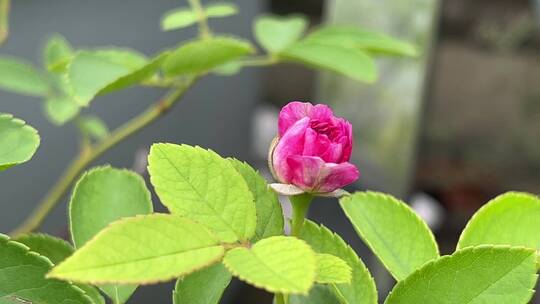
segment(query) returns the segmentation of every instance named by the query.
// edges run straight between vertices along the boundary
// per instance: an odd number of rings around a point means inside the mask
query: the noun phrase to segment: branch
[[[11,236],[16,237],[34,230],[38,228],[46,217],[57,204],[79,175],[89,164],[111,148],[148,125],[167,112],[173,106],[178,102],[185,93],[196,81],[199,77],[191,77],[186,82],[171,89],[169,93],[145,111],[118,128],[107,137],[100,142],[94,145],[81,150],[79,154],[68,167],[60,178],[47,195],[37,206],[29,217],[18,227],[14,231],[10,233]]]
[[[10,0],[0,0],[0,45],[2,45],[6,40],[8,36],[9,30],[9,18]]]

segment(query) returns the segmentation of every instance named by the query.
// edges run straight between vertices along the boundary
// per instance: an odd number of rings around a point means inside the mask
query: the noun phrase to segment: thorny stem
[[[186,91],[194,84],[198,77],[192,77],[183,84],[173,87],[167,95],[151,106],[145,111],[118,128],[107,137],[101,141],[93,145],[89,145],[85,144],[85,148],[80,151],[78,156],[74,159],[57,182],[43,200],[38,204],[36,208],[26,220],[10,234],[15,237],[30,232],[38,228],[46,217],[56,205],[82,171],[93,161],[114,146],[151,123],[164,114],[179,101]]]

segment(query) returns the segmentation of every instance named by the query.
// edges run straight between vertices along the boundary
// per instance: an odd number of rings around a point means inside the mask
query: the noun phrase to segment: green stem
[[[0,46],[4,43],[8,36],[9,30],[9,18],[10,0],[0,0]]]
[[[211,36],[211,32],[207,22],[207,17],[205,12],[199,0],[189,0],[189,3],[192,9],[197,15],[198,22],[199,26],[199,34],[201,38],[206,39],[210,38]]]
[[[286,295],[282,294],[275,294],[275,299],[274,304],[288,304],[288,300]]]
[[[245,66],[267,66],[275,64],[279,62],[278,58],[273,56],[260,56],[258,57],[254,57],[245,59],[241,61],[242,65]]]
[[[93,161],[114,146],[128,137],[134,134],[167,112],[193,84],[198,77],[192,77],[182,85],[172,88],[167,95],[151,106],[145,111],[121,126],[100,142],[81,150],[79,154],[72,162],[44,199],[40,202],[36,208],[24,222],[10,234],[15,237],[30,232],[38,228],[46,217],[57,204],[81,172]]]
[[[300,236],[301,232],[308,210],[313,198],[313,196],[307,193],[288,197],[292,206],[292,218],[291,231],[291,235],[296,237]]]

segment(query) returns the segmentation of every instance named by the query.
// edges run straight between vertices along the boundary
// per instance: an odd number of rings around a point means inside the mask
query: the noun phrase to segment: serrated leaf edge
[[[252,205],[254,212],[255,216],[257,216],[254,196],[251,192],[247,183],[243,177],[236,169],[231,162],[224,158],[216,152],[211,149],[206,149],[197,145],[193,146],[185,144],[176,144],[161,142],[155,143],[151,146],[149,156],[150,157],[152,149],[156,149],[161,145],[175,147],[186,147],[211,153],[219,158],[224,159],[234,172],[239,178],[241,183],[245,186],[246,191],[250,194],[251,198]],[[244,239],[239,237],[234,229],[218,214],[219,218],[226,224],[230,227],[231,231],[236,235],[237,240],[232,242],[224,242],[231,244],[239,242],[246,242],[251,239],[255,236],[256,229],[256,225],[257,221],[255,219],[255,224],[253,227],[252,231],[246,231],[245,229],[248,227],[244,227],[243,233],[248,236]],[[197,221],[186,216],[182,216],[188,219],[201,225],[206,226],[206,225]],[[177,214],[174,212],[172,212],[170,208],[162,202],[161,197],[160,200],[165,207],[172,213],[170,214]],[[150,181],[155,190],[155,187],[153,181],[152,174],[150,174]],[[148,162],[147,170],[150,172],[150,162]],[[161,196],[157,193],[158,197]],[[212,230],[209,229],[212,233],[213,234]]]
[[[279,288],[269,288],[261,284],[254,282],[242,275],[235,271],[235,269],[228,264],[224,258],[222,263],[233,275],[237,277],[241,280],[250,284],[260,289],[262,289],[268,292],[274,293],[293,294],[307,295],[312,287],[315,283],[316,271],[313,273],[312,283],[306,291],[302,292],[291,292],[287,290]],[[293,237],[298,241],[302,242],[309,248],[313,251],[313,255],[315,258],[316,254],[308,243],[301,239]],[[271,239],[269,238],[284,237],[288,237],[286,236],[275,236],[267,238],[260,241]],[[315,262],[315,271],[316,269],[316,259]],[[250,248],[247,249],[250,250]]]
[[[438,256],[440,257],[440,250],[439,248],[432,230],[429,227],[425,221],[417,214],[415,210],[404,202],[390,195],[384,193],[371,191],[366,191],[364,192],[356,192],[348,196],[345,196],[340,199],[340,204],[341,208],[345,214],[349,221],[353,226],[355,230],[362,240],[370,249],[374,253],[377,258],[392,275],[397,281],[401,281],[400,280],[395,273],[388,267],[387,263],[380,258],[379,257],[374,247],[363,235],[353,222],[343,207],[343,203],[348,200],[352,200],[356,196],[363,196],[368,198],[373,197],[378,199],[382,199],[391,203],[406,211],[405,214],[421,224],[421,226],[425,228],[428,233],[430,241],[436,250]]]
[[[4,243],[8,246],[11,246],[25,252],[25,255],[27,255],[35,257],[37,261],[43,262],[47,267],[51,268],[55,265],[45,256],[41,255],[38,253],[33,251],[27,246],[23,244],[16,241],[10,239],[9,236],[0,233],[0,243]],[[82,289],[75,285],[70,282],[64,282],[71,287],[85,299],[90,304],[94,302]]]
[[[510,196],[512,196],[529,199],[536,201],[540,204],[540,197],[537,196],[530,193],[510,191],[497,196],[489,201],[484,205],[470,218],[462,232],[457,243],[456,250],[462,249],[461,244],[465,236],[468,232],[470,228],[476,221],[476,220],[491,208],[500,204],[503,204],[505,199]]]
[[[489,249],[493,250],[500,249],[508,249],[512,251],[519,251],[530,252],[531,254],[535,254],[534,251],[528,248],[520,246],[494,245],[482,245],[478,246],[474,246],[468,247],[458,250],[451,255],[442,256],[437,259],[428,262],[409,275],[406,279],[398,282],[390,292],[384,302],[384,304],[387,304],[388,301],[394,293],[397,287],[403,285],[407,286],[414,275],[415,276],[420,276],[426,269],[442,262],[463,254],[470,251],[476,251],[480,249]],[[529,289],[530,293],[530,297],[527,302],[532,298],[535,292],[535,289]],[[536,281],[538,278],[538,274],[534,274],[533,276]]]
[[[19,162],[3,164],[0,164],[1,167],[10,167],[15,165],[24,163],[29,161],[34,155],[41,142],[41,138],[37,130],[28,124],[23,120],[19,118],[15,117],[11,114],[7,113],[1,113],[0,111],[0,119],[8,119],[23,129],[25,129],[29,131],[34,135],[35,135],[37,140],[35,144],[33,146],[33,153]]]
[[[208,264],[202,265],[193,269],[188,273],[183,272],[179,274],[174,274],[168,277],[162,279],[156,280],[139,281],[123,280],[116,281],[110,280],[80,280],[68,278],[63,278],[62,275],[55,274],[54,271],[57,267],[62,265],[66,260],[59,264],[45,275],[48,278],[54,278],[62,280],[68,280],[72,282],[89,284],[94,285],[117,284],[127,284],[146,285],[150,285],[169,281],[192,273],[219,262],[223,257],[225,253],[225,246],[221,245],[218,240],[211,231],[204,226],[188,218],[173,214],[159,213],[151,213],[153,214],[142,215],[138,215],[131,217],[125,217],[111,223],[95,235],[72,255],[67,259],[70,259],[78,255],[79,250],[97,241],[97,240],[101,235],[106,233],[115,226],[125,224],[126,222],[139,220],[139,219],[148,217],[165,216],[175,216],[196,223],[208,231],[209,235],[211,235],[216,239],[217,245],[207,247],[207,248],[214,247],[220,247],[222,250],[222,254],[213,260],[209,260]]]
[[[359,270],[370,279],[370,284],[369,288],[374,296],[373,302],[371,303],[376,304],[378,300],[378,295],[374,278],[369,271],[364,263],[356,253],[352,247],[343,240],[343,238],[322,224],[318,224],[310,220],[306,220],[303,225],[311,225],[316,229],[320,231],[320,234],[327,234],[341,246],[344,247],[347,253],[357,264],[361,266]],[[343,295],[339,289],[339,284],[331,284],[334,290],[340,299],[343,299],[344,303],[349,304],[354,304],[348,302]],[[353,266],[349,265],[352,271]],[[347,264],[349,264],[346,260]]]

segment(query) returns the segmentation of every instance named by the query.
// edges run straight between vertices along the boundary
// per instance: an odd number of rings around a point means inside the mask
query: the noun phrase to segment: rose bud
[[[278,128],[279,134],[270,152],[269,159],[270,167],[276,179],[282,183],[281,188],[292,195],[304,192],[322,194],[331,192],[347,185],[359,179],[359,172],[355,165],[348,162],[351,156],[353,144],[352,125],[343,118],[336,117],[328,106],[320,104],[315,106],[310,103],[298,102],[291,102],[281,109],[279,116]]]

